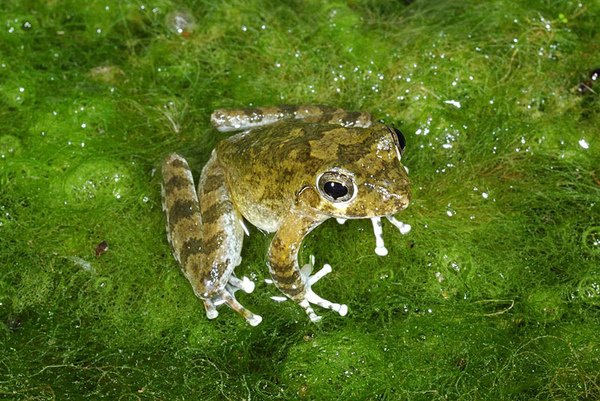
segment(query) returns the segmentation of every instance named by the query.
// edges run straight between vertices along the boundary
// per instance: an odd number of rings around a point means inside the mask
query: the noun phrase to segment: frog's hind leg
[[[186,160],[174,153],[165,159],[162,166],[163,181],[161,186],[162,192],[162,205],[167,219],[167,237],[170,244],[174,258],[178,261],[185,275],[191,281],[190,277],[201,263],[202,249],[201,215],[192,175]]]
[[[241,262],[241,251],[245,229],[242,218],[233,205],[226,181],[225,173],[213,151],[211,158],[204,167],[198,187],[199,200],[202,218],[202,230],[204,250],[204,261],[206,268],[204,275],[207,282],[214,281],[219,284],[212,284],[210,290],[203,298],[208,318],[216,317],[216,306],[224,303],[247,320],[253,327],[262,321],[261,317],[252,313],[240,304],[235,297],[235,292],[239,290],[249,293],[254,290],[254,284],[248,278],[239,279],[232,272]]]
[[[163,164],[163,207],[166,213],[168,238],[175,258],[180,264],[184,274],[191,284],[195,294],[203,301],[209,320],[219,315],[215,307],[224,303],[241,315],[252,325],[260,323],[261,318],[245,309],[235,298],[234,294],[239,288],[249,293],[254,289],[253,284],[247,279],[240,280],[233,275],[233,271],[241,262],[241,253],[244,231],[241,217],[232,204],[224,179],[224,174],[214,154],[203,169],[197,194],[194,188],[192,175],[185,159],[176,154],[169,155]]]
[[[247,293],[251,293],[254,289],[254,283],[245,277],[241,280],[232,275],[226,287],[210,298],[202,298],[208,319],[215,319],[219,315],[216,307],[224,303],[237,313],[241,315],[251,326],[256,326],[261,323],[262,317],[253,313],[240,304],[235,297],[235,292],[240,289]]]
[[[216,318],[219,314],[215,307],[224,304],[225,304],[237,313],[241,315],[251,326],[256,326],[262,322],[262,317],[253,313],[247,309],[241,304],[237,300],[232,292],[224,290],[210,300],[207,299],[203,299],[204,305],[207,313],[207,317],[210,319]]]
[[[372,122],[372,118],[370,114],[365,112],[354,112],[334,107],[319,105],[302,105],[296,106],[262,107],[242,109],[218,109],[213,112],[211,116],[211,122],[216,129],[222,132],[234,131],[247,129],[270,125],[283,120],[299,120],[307,122],[340,125],[346,127],[361,127],[365,128],[371,126]]]

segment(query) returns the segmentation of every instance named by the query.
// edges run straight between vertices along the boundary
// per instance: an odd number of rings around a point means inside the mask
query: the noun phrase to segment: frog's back
[[[241,214],[254,225],[261,229],[271,232],[277,230],[280,221],[290,211],[297,192],[306,185],[314,185],[318,172],[345,165],[349,162],[358,160],[374,146],[376,126],[367,128],[357,127],[342,127],[338,125],[295,121],[284,121],[272,125],[243,132],[226,139],[219,143],[216,150],[220,161],[226,171],[227,179],[232,192],[232,196]]]
[[[254,225],[260,229],[270,232],[276,231],[282,218],[290,210],[296,192],[313,177],[323,163],[318,159],[312,158],[310,142],[321,138],[324,125],[300,122],[283,122],[237,134],[220,142],[216,149],[219,160],[224,167],[234,202],[243,216]]]

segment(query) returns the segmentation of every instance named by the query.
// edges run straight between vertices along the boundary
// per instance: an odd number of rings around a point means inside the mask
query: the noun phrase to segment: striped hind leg
[[[244,230],[241,217],[234,208],[224,181],[223,172],[214,154],[203,170],[197,194],[194,187],[192,174],[186,161],[179,155],[173,154],[166,158],[163,164],[163,205],[167,218],[167,231],[174,257],[180,264],[184,274],[189,281],[196,295],[203,300],[208,319],[218,317],[217,306],[224,303],[242,316],[252,325],[260,323],[261,318],[244,308],[235,298],[234,294],[239,288],[250,293],[254,287],[248,279],[240,280],[233,275],[234,268],[240,264]]]
[[[302,105],[300,106],[263,107],[240,109],[218,109],[213,112],[211,116],[211,122],[216,129],[222,132],[235,131],[270,125],[283,120],[299,120],[312,123],[316,123],[340,125],[346,127],[369,127],[372,123],[372,118],[370,114],[365,112],[353,112],[338,108],[321,105]]]

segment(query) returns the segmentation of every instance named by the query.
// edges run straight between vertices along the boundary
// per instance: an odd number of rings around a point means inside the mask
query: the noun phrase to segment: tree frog
[[[382,239],[381,217],[385,217],[403,233],[409,232],[410,226],[395,219],[393,215],[407,208],[410,200],[410,185],[406,170],[400,160],[406,141],[399,130],[372,121],[371,115],[363,112],[351,112],[327,106],[287,106],[282,107],[229,110],[216,110],[211,117],[212,124],[220,131],[243,131],[220,141],[202,171],[196,192],[192,175],[186,160],[176,153],[169,155],[162,164],[162,193],[167,222],[167,235],[173,254],[196,294],[203,301],[208,319],[218,317],[217,306],[225,304],[238,313],[251,325],[258,325],[263,319],[242,306],[234,295],[237,290],[252,292],[255,284],[246,277],[238,278],[233,271],[240,263],[244,233],[248,235],[244,220],[266,233],[274,233],[268,252],[268,265],[272,281],[285,296],[299,304],[313,322],[321,320],[311,305],[333,310],[344,316],[348,306],[323,299],[314,292],[313,285],[332,270],[328,264],[313,275],[314,260],[300,269],[298,255],[303,239],[315,228],[329,218],[336,218],[341,224],[347,219],[371,218],[376,238],[376,254],[388,254]]]

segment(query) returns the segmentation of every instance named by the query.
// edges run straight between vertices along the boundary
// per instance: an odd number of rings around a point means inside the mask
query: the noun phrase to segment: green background
[[[118,1],[2,0],[0,7],[0,400],[293,400],[600,400],[600,79],[593,81],[589,73],[600,66],[600,1],[566,1],[312,1]],[[314,253],[318,265],[329,262],[335,270],[316,285],[316,292],[351,308],[346,318],[325,310],[321,324],[311,324],[301,309],[289,301],[278,305],[269,298],[280,293],[267,284],[266,251],[271,237],[251,228],[237,274],[251,276],[258,285],[254,293],[238,295],[242,303],[265,319],[256,329],[223,307],[217,320],[210,322],[169,252],[160,203],[158,166],[165,155],[175,150],[186,156],[196,177],[222,135],[210,128],[209,115],[214,108],[260,106],[279,104],[324,104],[365,111],[404,130],[408,144],[404,157],[413,185],[413,203],[398,218],[414,228],[405,236],[384,221],[388,257],[375,256],[370,221],[326,222],[304,241],[301,262]],[[106,240],[109,250],[96,256],[96,246]]]

